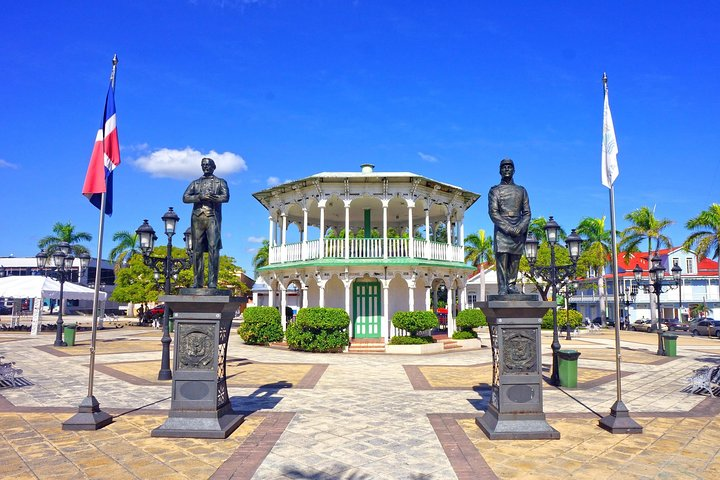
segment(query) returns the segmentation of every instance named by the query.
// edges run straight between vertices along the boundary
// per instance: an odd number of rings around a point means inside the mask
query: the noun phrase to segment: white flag
[[[610,109],[609,105],[607,85],[605,87],[603,126],[602,159],[601,174],[602,184],[608,188],[610,188],[619,174],[619,169],[617,161],[618,148]]]

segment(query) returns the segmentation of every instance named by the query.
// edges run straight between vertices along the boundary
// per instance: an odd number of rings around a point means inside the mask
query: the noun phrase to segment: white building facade
[[[349,337],[388,339],[397,333],[391,323],[392,315],[398,311],[430,310],[437,307],[437,292],[442,288],[447,290],[449,334],[455,330],[454,315],[467,304],[466,283],[474,268],[464,263],[464,215],[480,195],[409,172],[375,172],[373,165],[365,164],[360,172],[324,172],[300,180],[289,182],[255,193],[254,197],[268,210],[269,264],[259,270],[258,281],[268,285],[267,296],[254,292],[253,304],[275,306],[283,313],[289,304],[289,291],[297,290],[299,308],[316,306],[344,308],[350,316]]]

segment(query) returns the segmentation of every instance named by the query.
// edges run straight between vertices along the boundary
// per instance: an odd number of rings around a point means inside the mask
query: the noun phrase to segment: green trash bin
[[[568,388],[577,388],[577,362],[580,352],[573,350],[559,350],[558,354],[559,358],[559,377],[561,386]]]
[[[678,335],[666,333],[662,335],[663,343],[664,341],[665,356],[673,357],[677,356],[677,341]]]
[[[75,344],[76,328],[76,324],[66,324],[63,330],[64,338],[64,342],[69,346],[74,346]]]

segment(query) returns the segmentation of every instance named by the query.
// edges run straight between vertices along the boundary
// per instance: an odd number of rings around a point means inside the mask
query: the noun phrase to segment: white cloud
[[[182,150],[164,148],[154,151],[147,155],[142,156],[133,162],[138,168],[149,173],[154,177],[160,177],[180,179],[193,179],[202,175],[200,164],[202,158],[209,157],[213,159],[217,167],[216,174],[220,176],[247,170],[246,162],[241,156],[231,152],[219,153],[213,150],[207,153],[202,153],[189,147]]]
[[[261,243],[266,239],[263,237],[259,237],[252,236],[248,237],[247,241],[251,243]]]
[[[438,158],[432,155],[426,154],[422,152],[418,152],[418,154],[422,160],[432,163],[436,163],[438,160]]]
[[[3,159],[0,159],[0,168],[6,168],[17,169],[18,167],[19,166],[15,164],[7,161]]]
[[[256,248],[249,248],[245,250],[248,253],[254,254],[260,249]]]
[[[271,187],[279,184],[280,183],[280,179],[278,177],[272,176],[270,178],[269,176],[266,182],[269,187]]]

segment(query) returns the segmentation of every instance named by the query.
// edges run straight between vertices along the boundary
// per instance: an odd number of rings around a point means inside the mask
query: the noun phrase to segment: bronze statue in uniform
[[[489,215],[494,224],[494,250],[498,283],[498,295],[516,294],[520,293],[516,285],[519,263],[524,251],[526,237],[531,218],[531,214],[528,195],[525,188],[514,183],[513,178],[515,168],[512,159],[503,159],[500,163],[501,182],[490,189],[488,196],[488,205]]]
[[[187,188],[183,196],[183,203],[193,203],[191,222],[193,256],[194,288],[203,288],[204,272],[203,253],[208,252],[208,288],[217,288],[219,261],[219,252],[222,247],[221,234],[222,212],[222,203],[229,202],[229,191],[226,181],[213,174],[216,168],[214,160],[210,158],[203,158],[201,162],[203,176],[193,181]]]

